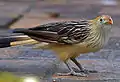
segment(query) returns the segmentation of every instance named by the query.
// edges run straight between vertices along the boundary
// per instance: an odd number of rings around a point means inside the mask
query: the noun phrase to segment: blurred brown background
[[[0,0],[0,28],[20,28],[18,27],[23,28],[32,27],[38,25],[49,22],[64,20],[79,20],[80,18],[85,19],[91,19],[97,16],[102,14],[106,14],[111,15],[114,20],[114,25],[117,27],[119,27],[120,13],[120,1],[118,0]]]
[[[94,74],[87,78],[84,78],[85,79],[91,80],[91,79],[95,80],[96,78],[103,79],[115,79],[119,80],[120,78],[120,50],[120,0],[0,0],[0,38],[3,38],[3,34],[5,36],[7,33],[7,36],[11,34],[6,30],[16,28],[27,28],[51,22],[60,21],[72,20],[87,19],[91,19],[103,14],[107,14],[111,16],[112,16],[114,22],[112,30],[111,38],[109,41],[107,46],[102,50],[96,53],[83,55],[78,58],[82,63],[85,68],[92,69],[96,69],[104,73],[99,74],[95,75]],[[31,45],[29,46],[20,46],[9,48],[0,49],[0,71],[7,71],[5,70],[12,72],[21,72],[30,73],[41,74],[44,72],[41,70],[45,69],[43,70],[49,69],[45,67],[50,63],[48,62],[54,58],[53,53],[52,53],[48,51],[36,50],[32,49]],[[66,71],[64,64],[63,66],[60,66],[60,70],[65,71]],[[72,81],[67,79],[62,81],[60,82],[72,82]],[[73,82],[79,82],[76,77],[75,76]],[[52,72],[56,71],[56,68],[52,68]],[[83,78],[79,78],[80,80],[83,79]],[[43,66],[45,68],[40,68]]]

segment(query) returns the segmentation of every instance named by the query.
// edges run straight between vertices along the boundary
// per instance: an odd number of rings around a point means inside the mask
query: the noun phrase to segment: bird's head
[[[113,24],[113,20],[112,20],[111,16],[107,15],[102,15],[97,17],[93,20],[95,23],[96,23],[100,25],[112,25]]]
[[[92,23],[95,25],[97,25],[106,29],[110,29],[112,24],[113,24],[113,20],[112,20],[111,16],[107,15],[103,15],[99,16],[92,20]]]

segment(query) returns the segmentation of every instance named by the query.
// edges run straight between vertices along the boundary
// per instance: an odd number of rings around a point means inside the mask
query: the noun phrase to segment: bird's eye
[[[110,18],[109,21],[112,21]]]
[[[100,19],[100,22],[104,21],[102,20],[104,19]]]

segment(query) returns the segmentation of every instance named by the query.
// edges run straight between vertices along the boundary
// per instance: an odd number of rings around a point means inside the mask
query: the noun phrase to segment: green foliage
[[[21,78],[9,72],[0,72],[0,82],[23,82]]]

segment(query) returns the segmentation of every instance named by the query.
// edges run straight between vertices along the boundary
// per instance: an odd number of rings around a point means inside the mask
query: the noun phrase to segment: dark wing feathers
[[[80,22],[72,21],[69,21],[65,22],[59,22],[46,24],[32,28],[26,29],[27,30],[22,30],[22,32],[23,33],[27,35],[36,40],[50,43],[56,43],[69,44],[73,44],[81,42],[83,42],[85,38],[87,38],[89,34],[89,30],[90,30],[88,21],[78,21]],[[21,32],[21,31],[17,31],[17,32]]]

